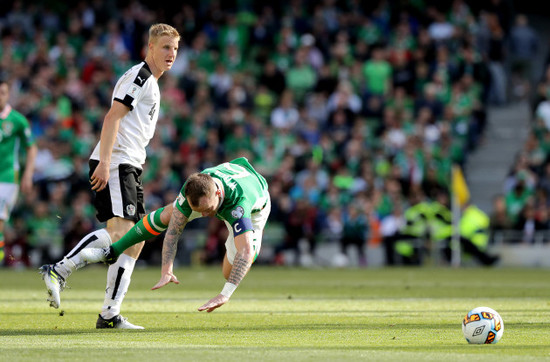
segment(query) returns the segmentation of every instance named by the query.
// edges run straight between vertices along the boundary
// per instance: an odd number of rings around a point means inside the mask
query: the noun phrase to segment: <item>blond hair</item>
[[[166,36],[177,39],[179,42],[180,36],[178,31],[173,27],[167,24],[162,23],[158,23],[151,26],[149,30],[149,43],[153,43],[157,41],[161,36]]]

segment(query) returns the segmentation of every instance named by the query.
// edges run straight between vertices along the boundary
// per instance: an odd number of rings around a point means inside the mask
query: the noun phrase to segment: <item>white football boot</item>
[[[53,264],[47,264],[40,267],[39,271],[45,283],[49,296],[50,297],[46,300],[50,302],[50,306],[57,309],[60,305],[60,292],[64,290],[66,286],[66,282],[55,270]]]
[[[110,328],[119,329],[144,329],[144,327],[135,325],[127,321],[127,318],[122,317],[121,315],[117,315],[109,319],[104,319],[100,314],[96,323],[96,329],[112,329]]]

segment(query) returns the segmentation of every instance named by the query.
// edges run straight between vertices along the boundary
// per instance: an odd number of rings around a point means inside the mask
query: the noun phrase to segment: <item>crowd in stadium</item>
[[[143,59],[148,26],[161,21],[175,26],[182,35],[178,57],[171,71],[160,78],[161,110],[156,134],[149,146],[144,179],[146,208],[151,211],[174,200],[185,177],[195,171],[244,155],[268,180],[273,206],[269,223],[284,230],[281,240],[275,242],[276,264],[285,249],[296,249],[303,238],[314,251],[322,236],[345,245],[384,238],[380,227],[385,219],[404,212],[418,196],[435,200],[437,192],[448,192],[452,164],[465,165],[471,152],[483,141],[488,106],[506,104],[506,55],[516,24],[509,2],[494,0],[482,6],[466,1],[291,1],[287,2],[221,1],[184,2],[161,10],[150,10],[148,2],[132,1],[117,8],[112,1],[74,2],[50,1],[48,7],[18,0],[0,16],[0,76],[11,82],[11,105],[29,119],[38,148],[34,192],[21,196],[6,232],[6,265],[38,265],[55,261],[98,225],[91,200],[88,170],[88,158],[99,137],[103,119],[110,105],[113,84],[127,68]],[[550,149],[549,72],[538,86],[534,128],[506,183],[506,192],[495,204],[494,227],[523,229],[529,220],[535,220],[533,228],[548,228],[550,172],[547,160]],[[215,219],[206,224],[198,222],[196,228],[208,228],[208,237],[201,243],[203,262],[218,261],[223,257],[224,225]],[[144,249],[143,260],[154,261],[161,240],[155,240]]]

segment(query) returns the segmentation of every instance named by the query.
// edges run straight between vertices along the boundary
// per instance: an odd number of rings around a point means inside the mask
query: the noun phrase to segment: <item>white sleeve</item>
[[[140,72],[131,71],[125,74],[118,81],[113,93],[113,99],[124,104],[132,110],[135,107],[142,97],[147,91],[146,89],[151,86],[151,81]]]

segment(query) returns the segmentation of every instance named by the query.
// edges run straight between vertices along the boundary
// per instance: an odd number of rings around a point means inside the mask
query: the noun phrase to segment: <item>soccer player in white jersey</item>
[[[4,257],[4,223],[8,220],[12,210],[17,200],[19,189],[24,193],[30,192],[32,186],[32,180],[37,149],[32,136],[30,126],[28,120],[20,113],[13,109],[9,103],[9,84],[4,80],[0,80],[0,197],[0,266],[2,265]],[[19,152],[21,147],[26,148],[26,156],[25,169],[20,179],[20,171]]]
[[[225,243],[226,251],[223,263],[223,274],[227,282],[219,294],[201,306],[198,310],[211,312],[227,302],[256,259],[260,250],[263,232],[271,209],[271,203],[266,180],[250,164],[246,158],[242,157],[191,175],[184,184],[177,199],[173,203],[148,214],[117,242],[106,248],[100,249],[87,248],[81,252],[81,258],[90,263],[102,261],[113,264],[126,248],[158,235],[167,229],[163,244],[161,280],[151,289],[158,289],[171,282],[180,284],[173,272],[173,262],[176,254],[177,244],[185,226],[191,220],[201,217],[215,217],[224,221],[229,231],[228,238]]]
[[[55,264],[41,266],[41,270],[49,295],[50,306],[58,308],[60,304],[60,292],[65,286],[66,279],[75,271],[87,264],[80,257],[79,253],[82,249],[92,247],[106,247],[115,242],[134,226],[144,215],[143,187],[141,178],[142,168],[146,158],[146,147],[154,134],[160,106],[160,95],[158,79],[172,67],[176,58],[180,36],[176,29],[166,24],[153,24],[149,30],[148,48],[145,60],[129,69],[117,82],[113,91],[111,108],[105,116],[100,139],[90,158],[90,180],[94,196],[94,205],[97,211],[97,219],[101,222],[106,222],[106,227],[88,234],[60,261]],[[125,251],[115,264],[111,265],[108,270],[104,304],[96,324],[96,328],[144,329],[142,327],[133,325],[120,315],[120,307],[129,286],[135,263],[143,247],[142,242]]]

